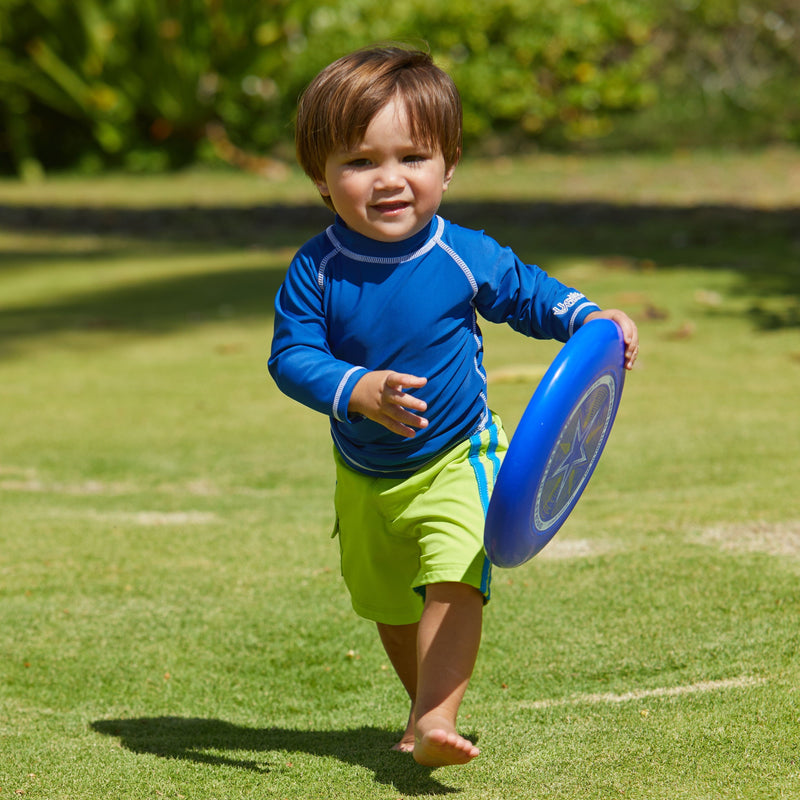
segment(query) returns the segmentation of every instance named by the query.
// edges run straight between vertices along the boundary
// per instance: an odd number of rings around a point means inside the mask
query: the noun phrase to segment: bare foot
[[[449,732],[441,728],[433,728],[417,739],[413,751],[413,757],[419,763],[425,766],[435,767],[450,765],[465,764],[478,755],[480,751],[473,743],[454,732]]]
[[[412,705],[406,729],[400,741],[391,747],[392,750],[404,753],[412,753],[414,749],[415,731],[415,725],[414,710]]]
[[[403,753],[412,753],[414,750],[414,739],[412,734],[410,738],[406,735],[397,743],[392,746],[391,750]]]

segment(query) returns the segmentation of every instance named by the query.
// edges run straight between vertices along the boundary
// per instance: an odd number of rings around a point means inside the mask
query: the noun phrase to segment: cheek
[[[350,176],[348,179],[340,180],[333,186],[334,195],[345,201],[352,202],[357,201],[363,194],[363,188],[358,180]]]
[[[443,194],[447,187],[447,184],[442,179],[441,175],[432,175],[426,180],[424,189],[426,197],[429,198],[431,202],[436,203],[441,200]]]

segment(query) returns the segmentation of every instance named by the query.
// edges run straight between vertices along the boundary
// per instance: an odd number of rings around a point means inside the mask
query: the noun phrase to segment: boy
[[[296,136],[298,159],[337,218],[327,230],[305,244],[295,256],[277,296],[270,373],[284,393],[330,417],[337,477],[335,504],[343,574],[356,613],[376,622],[383,646],[412,702],[405,734],[395,747],[427,766],[466,763],[480,753],[476,746],[455,731],[458,709],[471,676],[480,643],[483,605],[489,598],[490,567],[483,550],[483,525],[488,500],[507,442],[500,419],[488,409],[477,312],[492,322],[506,322],[527,336],[565,340],[584,323],[599,316],[615,319],[624,330],[627,369],[632,367],[638,351],[637,327],[623,311],[605,311],[479,232],[464,229],[436,215],[461,153],[461,104],[455,85],[426,53],[392,47],[362,50],[337,60],[318,75],[299,101]]]

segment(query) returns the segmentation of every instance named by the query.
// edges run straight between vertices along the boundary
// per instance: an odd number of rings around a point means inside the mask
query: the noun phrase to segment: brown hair
[[[360,50],[340,58],[321,71],[304,92],[299,101],[296,128],[296,149],[299,163],[313,181],[323,181],[327,158],[339,148],[352,149],[362,140],[373,117],[397,95],[404,101],[412,136],[417,141],[442,153],[446,169],[454,167],[461,156],[462,124],[462,109],[458,91],[449,75],[435,65],[430,55],[422,51],[393,46],[382,46]]]

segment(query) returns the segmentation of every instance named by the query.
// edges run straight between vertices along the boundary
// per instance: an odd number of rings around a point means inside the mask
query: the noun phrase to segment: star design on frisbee
[[[549,487],[548,499],[541,510],[548,509],[547,518],[554,520],[580,489],[586,479],[599,452],[604,425],[610,408],[608,392],[596,386],[583,396],[576,406],[552,452],[551,463],[555,468],[546,475],[544,480]],[[571,442],[567,450],[563,449],[571,436]],[[557,462],[559,452],[564,456]],[[566,490],[566,499],[562,498]]]
[[[575,422],[572,442],[562,462],[553,472],[551,476],[551,480],[558,480],[558,490],[554,498],[554,503],[558,505],[565,488],[571,484],[570,477],[584,464],[588,463],[589,459],[586,453],[586,442],[592,430],[593,425],[589,424],[582,432],[580,422]]]

